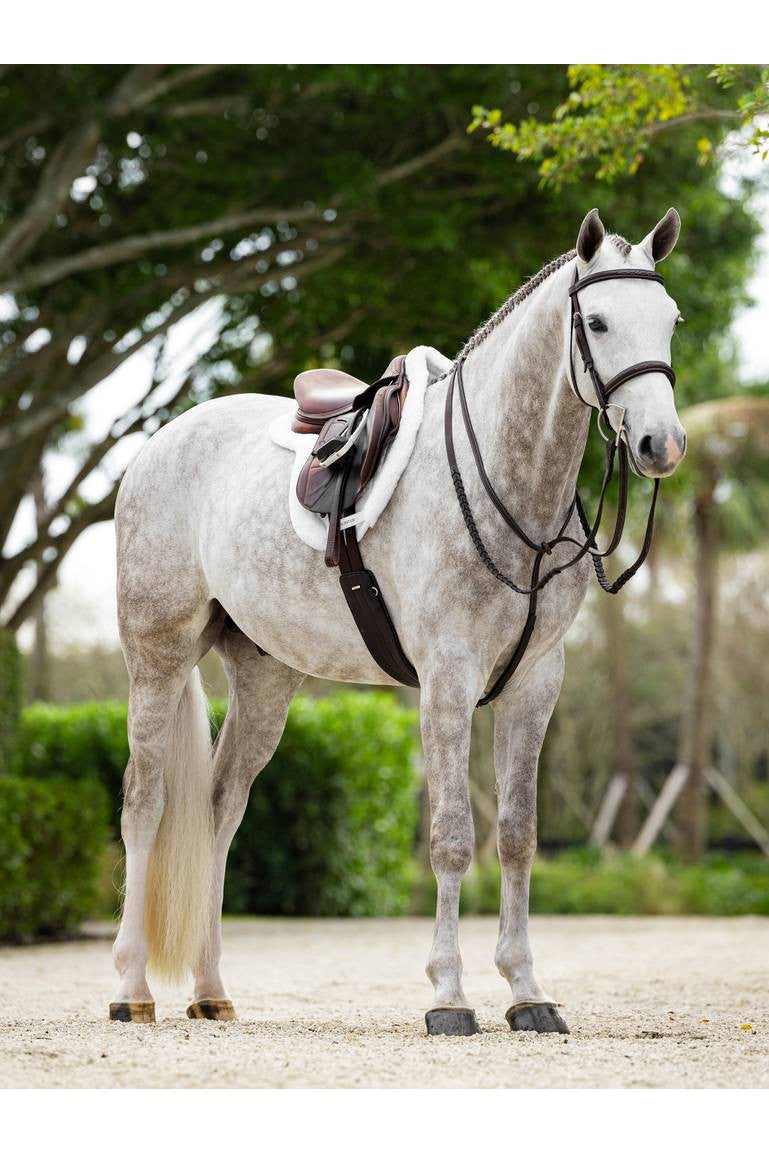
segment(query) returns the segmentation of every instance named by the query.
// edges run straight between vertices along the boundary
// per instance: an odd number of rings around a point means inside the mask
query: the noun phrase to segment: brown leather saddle
[[[355,511],[355,504],[371,480],[398,431],[408,388],[404,356],[397,356],[390,364],[381,378],[369,385],[341,371],[324,369],[306,371],[297,376],[293,385],[298,407],[291,428],[296,432],[317,434],[317,441],[299,476],[296,491],[299,502],[311,512],[329,516],[325,565],[340,568],[340,584],[363,639],[376,662],[394,679],[418,687],[416,671],[405,656],[373,573],[364,567],[354,525],[343,530],[341,521]]]
[[[300,503],[311,512],[330,517],[325,558],[327,566],[338,566],[341,542],[340,524],[342,517],[353,511],[356,503],[375,473],[398,429],[408,388],[404,365],[405,357],[394,358],[380,379],[370,386],[341,371],[319,369],[300,373],[295,380],[294,389],[298,407],[292,426],[293,431],[318,433],[316,443],[298,478],[297,495]]]

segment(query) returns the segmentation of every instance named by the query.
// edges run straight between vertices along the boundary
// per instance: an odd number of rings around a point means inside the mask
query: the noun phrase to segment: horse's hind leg
[[[121,926],[112,952],[120,983],[109,1013],[114,1021],[154,1022],[154,1003],[146,978],[147,963],[154,961],[158,970],[176,977],[183,969],[195,938],[202,922],[195,908],[195,886],[209,885],[210,851],[206,843],[210,826],[211,757],[205,702],[195,666],[221,625],[221,612],[203,604],[182,622],[155,624],[121,621],[121,632],[130,679],[128,724],[130,757],[124,780],[124,798],[121,827],[126,854],[126,881]],[[159,835],[162,818],[166,834]]]
[[[261,653],[243,634],[225,629],[216,647],[224,662],[230,688],[228,713],[215,747],[213,799],[215,837],[213,879],[210,900],[208,935],[199,961],[193,971],[195,983],[194,1000],[187,1011],[190,1017],[232,1021],[235,1014],[220,976],[221,938],[221,914],[226,860],[231,842],[244,814],[252,782],[273,755],[284,729],[289,703],[304,678],[302,674]]]
[[[512,1030],[569,1033],[554,1003],[542,990],[535,977],[528,933],[529,884],[537,837],[536,799],[538,760],[548,723],[559,694],[563,675],[563,649],[559,648],[538,663],[520,686],[511,685],[493,704],[495,716],[495,761],[498,801],[498,849],[502,875],[500,927],[496,955],[497,968],[510,984],[513,1002],[506,1015]]]

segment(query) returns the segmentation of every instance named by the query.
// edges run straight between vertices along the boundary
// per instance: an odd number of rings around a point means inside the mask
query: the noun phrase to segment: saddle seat
[[[355,402],[369,387],[366,383],[342,371],[333,369],[312,369],[299,374],[294,381],[294,391],[298,407],[292,426],[295,432],[319,432],[326,420],[350,411],[355,407]]]
[[[328,419],[354,411],[364,396],[372,386],[343,371],[334,369],[311,369],[298,374],[294,382],[294,392],[298,407],[292,425],[292,430],[301,433],[319,433]],[[398,374],[399,366],[397,358],[390,363],[381,380]]]

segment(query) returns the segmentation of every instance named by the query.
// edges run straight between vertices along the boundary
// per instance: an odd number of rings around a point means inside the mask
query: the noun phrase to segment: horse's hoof
[[[540,1033],[554,1033],[569,1034],[570,1030],[560,1015],[555,1005],[551,1003],[520,1003],[511,1007],[505,1015],[512,1031],[534,1031]]]
[[[127,1002],[114,1002],[109,1004],[109,1017],[110,1021],[129,1022],[140,1024],[154,1024],[156,1020],[155,1015],[155,1002]]]
[[[187,1016],[192,1019],[199,1019],[223,1021],[236,1021],[236,1015],[232,1001],[228,999],[203,999],[193,1002],[187,1009]]]
[[[481,1032],[475,1013],[471,1008],[437,1008],[427,1011],[425,1018],[428,1036],[444,1035],[453,1036],[471,1036]]]

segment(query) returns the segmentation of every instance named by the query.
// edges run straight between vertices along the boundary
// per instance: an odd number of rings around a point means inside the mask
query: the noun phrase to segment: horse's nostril
[[[646,457],[652,457],[652,439],[650,435],[644,435],[639,442],[639,450],[640,454]]]

